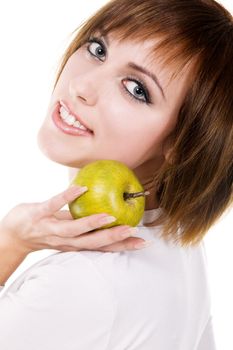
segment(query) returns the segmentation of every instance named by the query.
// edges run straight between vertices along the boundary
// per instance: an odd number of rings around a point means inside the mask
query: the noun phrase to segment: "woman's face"
[[[70,57],[65,66],[51,97],[46,117],[38,133],[38,142],[39,146],[46,156],[56,162],[74,168],[80,168],[92,161],[100,159],[114,159],[122,162],[132,169],[136,169],[150,160],[159,167],[164,160],[163,148],[165,139],[175,125],[177,115],[185,95],[187,87],[188,71],[184,71],[182,75],[175,78],[168,84],[169,79],[172,72],[164,69],[154,60],[152,64],[146,56],[153,43],[149,41],[141,43],[129,41],[117,41],[116,37],[110,34],[106,37],[96,36],[103,40],[103,44],[96,41],[86,43],[81,47]],[[54,112],[60,100],[69,108],[70,113],[81,119],[88,129],[92,130],[92,134],[84,135],[79,134],[77,130],[63,123],[62,129],[53,118]],[[134,68],[133,64],[143,67],[156,76],[158,83],[147,75]],[[73,130],[75,134],[67,132],[68,128]],[[55,113],[59,124],[60,116]]]

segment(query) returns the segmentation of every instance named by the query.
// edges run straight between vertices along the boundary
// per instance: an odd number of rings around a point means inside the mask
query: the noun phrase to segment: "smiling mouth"
[[[60,105],[59,111],[61,119],[68,125],[73,127],[79,129],[93,133],[93,131],[89,129],[81,123],[78,119],[74,114],[70,113],[69,109],[67,108],[63,101],[59,101]]]
[[[58,102],[52,114],[52,119],[56,127],[61,131],[66,134],[74,136],[84,136],[89,137],[94,135],[94,132],[79,122],[76,118],[75,117],[75,121],[74,122],[74,118],[70,119],[75,116],[69,112],[68,113],[64,113],[63,109],[61,110],[63,106]],[[76,123],[78,121],[79,123],[80,124]]]

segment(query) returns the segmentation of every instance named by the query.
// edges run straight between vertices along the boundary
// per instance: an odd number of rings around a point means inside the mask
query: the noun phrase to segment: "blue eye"
[[[127,80],[132,83],[134,82],[136,85],[132,93],[126,88],[124,83],[123,91],[129,96],[134,99],[134,101],[141,103],[145,103],[148,105],[152,103],[151,100],[150,95],[145,85],[141,80],[139,81],[132,77],[127,76],[123,81],[125,82]],[[102,40],[98,38],[94,37],[88,40],[89,45],[87,45],[87,49],[90,54],[91,55],[95,57],[99,60],[103,62],[102,57],[107,55],[106,54],[106,48]],[[143,95],[144,97],[143,99],[139,98],[142,97],[139,95]],[[139,97],[135,96],[135,94],[139,96]]]
[[[124,88],[124,89],[128,95],[129,94],[130,97],[135,99],[138,102],[142,102],[148,104],[150,104],[151,103],[150,96],[147,89],[144,87],[144,83],[133,78],[133,77],[128,76],[122,81],[127,81],[131,83],[135,83],[136,84],[133,89],[132,94],[125,86]],[[142,96],[144,96],[144,99],[141,99]],[[125,83],[123,84],[125,85]],[[134,84],[130,84],[132,85]],[[135,95],[136,93],[136,97]]]
[[[98,58],[99,54],[101,57],[106,54],[105,49],[104,43],[99,39],[97,38],[93,38],[88,40],[88,43],[90,43],[87,47],[89,53],[93,56]],[[98,44],[96,45],[91,45],[93,44]],[[92,47],[92,51],[91,49]],[[94,54],[93,52],[94,50]]]

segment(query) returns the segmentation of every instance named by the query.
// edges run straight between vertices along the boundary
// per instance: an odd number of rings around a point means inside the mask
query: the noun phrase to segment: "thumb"
[[[63,206],[72,201],[79,196],[88,190],[88,189],[85,185],[84,187],[80,186],[73,185],[64,191],[41,203],[43,213],[47,215],[51,215],[63,208]]]

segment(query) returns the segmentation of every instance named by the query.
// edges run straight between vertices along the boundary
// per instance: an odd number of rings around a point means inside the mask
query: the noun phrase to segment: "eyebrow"
[[[166,100],[166,97],[163,89],[159,81],[159,80],[155,74],[149,71],[145,68],[133,62],[129,62],[127,66],[144,74],[151,78],[155,83],[159,89],[164,99]],[[108,46],[109,46],[109,42],[108,38],[106,34],[101,33],[102,38],[104,39],[107,45]]]

